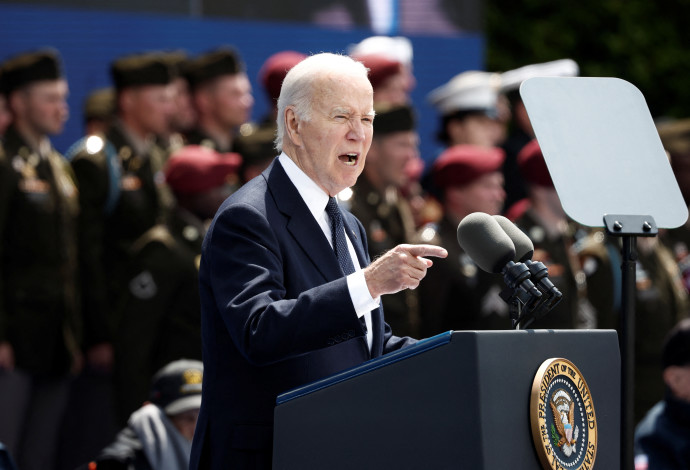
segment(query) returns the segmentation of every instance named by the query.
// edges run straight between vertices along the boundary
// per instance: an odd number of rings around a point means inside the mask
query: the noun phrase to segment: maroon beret
[[[505,152],[499,147],[485,147],[473,145],[456,145],[445,150],[435,161],[432,169],[434,182],[438,187],[443,188],[453,186],[461,186],[470,183],[485,174],[500,171],[505,158]]]
[[[167,183],[175,193],[192,194],[204,192],[222,185],[229,180],[229,176],[237,173],[242,161],[241,155],[234,153],[221,154],[207,147],[191,145],[181,148],[173,153],[167,163],[165,170],[165,178]]]
[[[541,150],[537,140],[535,139],[524,146],[518,155],[517,160],[522,176],[528,183],[544,187],[554,187],[554,185],[549,172]]]
[[[389,78],[401,72],[403,65],[399,62],[378,54],[368,54],[366,55],[357,55],[353,56],[354,59],[364,64],[369,70],[368,75],[371,85],[374,90],[385,82]]]
[[[272,104],[276,103],[279,97],[283,80],[290,69],[307,57],[305,54],[293,51],[281,51],[269,57],[262,66],[259,72],[259,79],[267,93],[268,97]]]

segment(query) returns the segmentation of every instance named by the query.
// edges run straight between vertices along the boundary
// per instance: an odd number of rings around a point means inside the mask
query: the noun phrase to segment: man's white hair
[[[330,74],[335,74],[343,76],[360,76],[367,78],[368,69],[361,63],[348,56],[329,53],[320,53],[306,58],[293,67],[287,74],[283,82],[277,105],[277,133],[275,141],[275,148],[281,153],[283,149],[283,140],[285,133],[285,111],[288,106],[293,106],[297,118],[308,122],[311,118],[312,104],[314,94],[318,89],[314,84]]]

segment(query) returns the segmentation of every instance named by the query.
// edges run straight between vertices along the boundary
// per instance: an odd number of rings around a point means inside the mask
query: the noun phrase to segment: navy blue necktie
[[[333,246],[338,261],[343,272],[346,276],[355,272],[355,269],[350,255],[345,237],[342,214],[334,197],[330,197],[326,209],[328,215],[331,221],[331,227]],[[365,333],[368,331],[365,318],[363,315],[359,320]]]
[[[333,244],[333,248],[342,270],[346,276],[355,272],[355,269],[350,255],[345,237],[342,214],[334,197],[330,197],[327,205],[326,210],[331,222],[331,231]]]

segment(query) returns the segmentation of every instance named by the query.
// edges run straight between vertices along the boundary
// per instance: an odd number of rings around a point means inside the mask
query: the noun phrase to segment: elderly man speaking
[[[274,404],[280,393],[414,343],[413,339],[393,336],[380,308],[380,296],[416,287],[433,263],[424,256],[446,257],[446,249],[429,245],[399,245],[370,264],[364,228],[354,216],[339,209],[333,197],[342,190],[354,185],[363,168],[373,135],[373,92],[364,65],[347,57],[325,53],[311,56],[294,67],[285,78],[278,103],[278,129],[275,147],[282,153],[260,176],[256,177],[223,203],[216,215],[204,241],[200,271],[204,376],[202,405],[192,450],[190,469],[271,469]]]

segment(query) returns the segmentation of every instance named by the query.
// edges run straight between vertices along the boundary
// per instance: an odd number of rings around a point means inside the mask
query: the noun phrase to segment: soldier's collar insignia
[[[544,470],[589,470],[593,468],[597,449],[597,421],[592,397],[586,381],[575,365],[567,359],[559,358],[552,358],[543,362],[536,374],[532,386],[530,402],[530,417],[533,441]]]

